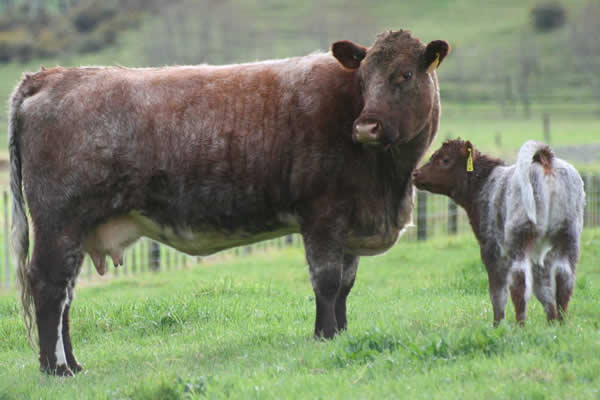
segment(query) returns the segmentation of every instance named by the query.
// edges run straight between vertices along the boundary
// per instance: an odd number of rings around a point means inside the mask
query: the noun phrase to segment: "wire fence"
[[[255,253],[288,247],[303,247],[302,235],[294,234],[283,237],[223,251],[211,256],[201,257],[190,256],[146,238],[142,238],[124,252],[124,265],[109,270],[106,277],[137,275],[180,269],[203,263],[236,257],[248,257]],[[433,237],[459,234],[472,231],[467,216],[464,210],[447,197],[417,190],[414,220],[415,227],[409,228],[399,241],[426,240]],[[3,238],[0,249],[3,253],[0,259],[0,288],[10,289],[14,287],[16,282],[16,273],[10,254],[9,238],[10,228],[10,196],[5,189],[1,198]],[[584,227],[600,226],[600,175],[582,175],[586,191],[586,203],[584,215]],[[99,279],[90,258],[86,256],[83,263],[80,279],[91,281]]]

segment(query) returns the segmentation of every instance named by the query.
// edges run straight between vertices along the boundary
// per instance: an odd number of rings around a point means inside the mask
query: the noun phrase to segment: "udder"
[[[123,250],[140,238],[141,234],[139,227],[131,216],[114,217],[106,222],[99,225],[92,231],[88,235],[84,243],[84,251],[89,254],[96,269],[100,275],[104,275],[107,269],[106,264],[106,256],[110,256],[115,266],[123,264]]]

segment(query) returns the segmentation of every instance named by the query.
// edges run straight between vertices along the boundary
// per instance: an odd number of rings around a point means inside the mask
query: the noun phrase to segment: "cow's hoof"
[[[329,330],[319,330],[315,332],[314,337],[317,340],[327,340],[332,339],[337,335],[338,331],[336,329],[333,329]]]
[[[74,364],[72,363],[69,364],[69,368],[73,371],[72,372],[76,374],[82,371],[83,369],[82,365],[76,362]]]
[[[70,377],[74,376],[74,372],[66,365],[58,365],[55,371],[55,375],[58,376],[66,377]]]
[[[74,376],[74,372],[66,365],[60,365],[55,368],[43,367],[43,366],[40,368],[42,372],[47,373],[45,374],[64,377],[70,377]]]

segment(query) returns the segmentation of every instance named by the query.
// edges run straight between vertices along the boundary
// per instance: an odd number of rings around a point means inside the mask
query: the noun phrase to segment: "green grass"
[[[492,314],[487,292],[487,279],[472,234],[422,243],[401,243],[383,257],[362,258],[356,285],[349,299],[349,330],[329,342],[313,341],[314,298],[307,276],[307,270],[301,249],[274,251],[182,271],[150,275],[144,279],[120,278],[107,284],[81,288],[74,304],[72,319],[73,338],[78,357],[88,370],[72,379],[49,377],[40,374],[36,357],[27,346],[14,293],[0,297],[0,399],[25,398],[98,399],[127,398],[137,399],[224,398],[412,398],[455,399],[556,398],[597,399],[600,388],[600,322],[600,271],[596,266],[600,253],[600,230],[589,230],[584,233],[577,283],[567,323],[547,325],[541,305],[532,298],[525,328],[516,327],[510,303],[507,309],[507,321],[497,329],[491,328]]]

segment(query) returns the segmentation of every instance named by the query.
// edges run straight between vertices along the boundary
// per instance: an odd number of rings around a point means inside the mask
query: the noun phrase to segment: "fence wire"
[[[146,238],[142,238],[124,251],[124,265],[109,270],[106,276],[128,276],[139,275],[151,272],[166,271],[184,268],[204,262],[210,262],[237,257],[248,257],[255,253],[290,247],[303,247],[302,235],[294,234],[283,237],[223,251],[213,255],[204,257],[190,256]],[[466,212],[449,198],[417,190],[416,203],[413,215],[414,226],[407,228],[400,241],[426,240],[435,237],[472,232]],[[12,289],[16,282],[16,274],[10,254],[9,238],[10,212],[10,195],[5,189],[1,198],[3,235],[2,247],[4,253],[1,258],[0,288]],[[586,204],[584,214],[584,227],[600,227],[600,175],[582,175],[586,192]],[[87,280],[99,279],[90,257],[86,256],[83,263],[80,279]]]

